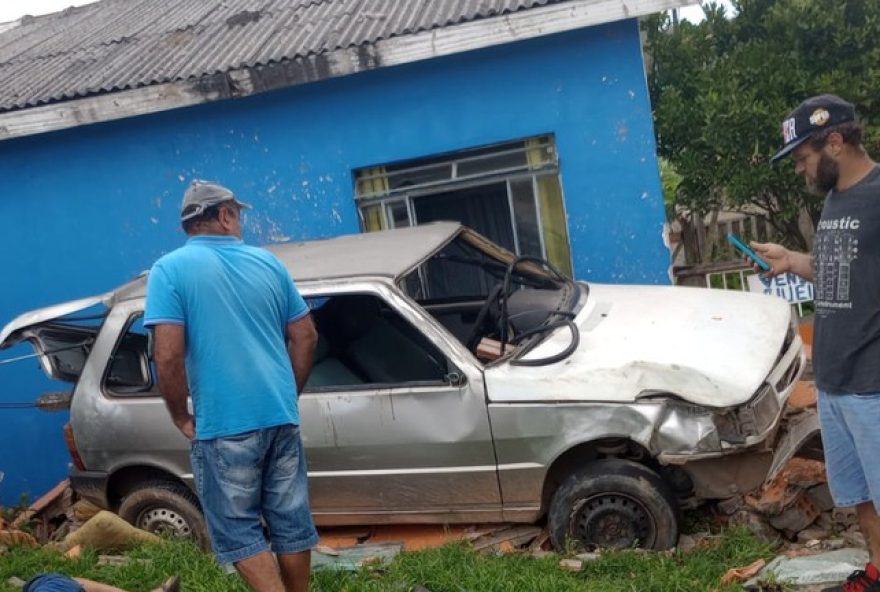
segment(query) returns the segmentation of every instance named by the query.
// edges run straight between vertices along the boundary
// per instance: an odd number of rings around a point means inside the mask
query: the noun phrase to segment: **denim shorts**
[[[837,506],[848,507],[871,501],[880,512],[880,465],[877,461],[877,454],[880,449],[880,393],[860,394],[831,394],[820,391],[818,395],[818,405],[827,476],[833,500]]]
[[[30,579],[23,587],[22,592],[84,592],[84,588],[75,580],[65,575],[57,573],[41,573]]]
[[[191,458],[195,480],[215,555],[220,564],[234,563],[268,550],[281,554],[305,551],[317,544],[318,537],[309,508],[306,462],[298,426],[284,425],[211,440],[197,440],[192,443]],[[261,517],[267,525],[271,547],[264,536]]]

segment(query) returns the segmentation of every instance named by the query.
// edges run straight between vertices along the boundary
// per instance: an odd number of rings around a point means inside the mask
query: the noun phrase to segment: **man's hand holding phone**
[[[756,272],[770,278],[790,270],[790,265],[788,255],[789,251],[780,245],[773,243],[766,243],[750,242],[748,246],[738,237],[732,233],[727,235],[727,240],[751,262]]]

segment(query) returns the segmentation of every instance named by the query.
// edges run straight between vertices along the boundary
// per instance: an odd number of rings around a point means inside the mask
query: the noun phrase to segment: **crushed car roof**
[[[387,277],[395,280],[413,269],[439,249],[462,230],[462,224],[455,222],[437,222],[419,226],[385,231],[340,236],[326,239],[278,244],[265,247],[278,257],[297,282],[365,276]],[[0,332],[0,349],[14,345],[20,337],[19,332],[30,326],[77,312],[101,303],[111,306],[116,302],[145,295],[146,273],[108,293],[66,302],[26,312],[9,322]]]
[[[413,227],[377,232],[347,235],[329,239],[272,245],[266,247],[282,261],[296,281],[303,281],[361,276],[382,276],[396,279],[410,271],[449,241],[463,228],[458,222],[437,222]]]

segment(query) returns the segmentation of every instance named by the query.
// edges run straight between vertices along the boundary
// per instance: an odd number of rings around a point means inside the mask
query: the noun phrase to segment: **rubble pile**
[[[852,547],[865,548],[865,540],[859,532],[855,510],[851,508],[834,508],[825,473],[825,467],[822,461],[796,457],[791,459],[780,473],[756,492],[723,500],[716,505],[717,512],[730,524],[746,526],[758,537],[771,543],[784,545],[789,551],[817,552]],[[814,409],[816,405],[816,391],[812,382],[802,381],[790,399],[788,412],[794,414],[806,409]]]

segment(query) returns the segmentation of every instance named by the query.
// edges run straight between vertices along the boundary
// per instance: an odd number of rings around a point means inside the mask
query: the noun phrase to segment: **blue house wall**
[[[664,215],[637,23],[631,20],[423,62],[383,69],[249,97],[0,142],[0,241],[3,251],[3,288],[0,294],[0,322],[6,322],[23,311],[107,290],[148,268],[157,257],[184,242],[178,223],[178,208],[183,189],[192,177],[216,180],[232,188],[255,207],[246,215],[245,240],[257,244],[358,232],[359,222],[353,195],[353,169],[551,133],[556,139],[576,277],[599,282],[668,283],[669,254],[660,237]],[[66,387],[46,380],[34,360],[0,365],[0,415],[6,427],[0,431],[0,503],[14,504],[22,493],[38,496],[65,475],[68,460],[61,429],[67,415],[17,407],[47,390]],[[0,353],[2,359],[31,351],[22,345]]]

